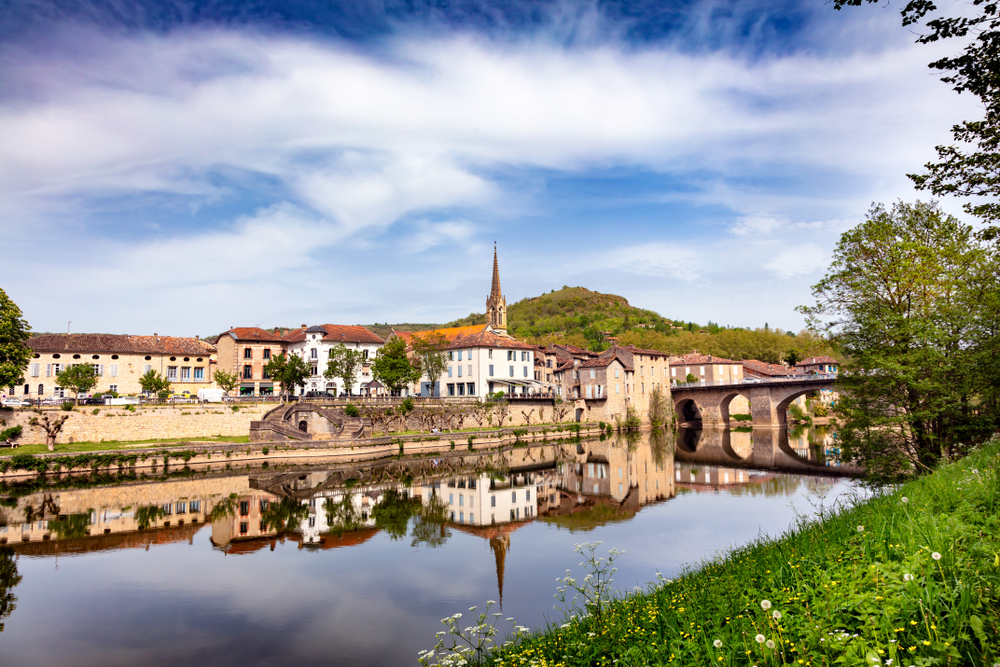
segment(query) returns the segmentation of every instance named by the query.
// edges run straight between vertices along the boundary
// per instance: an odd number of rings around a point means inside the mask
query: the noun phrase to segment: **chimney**
[[[304,330],[307,329],[307,325],[306,324],[302,324],[300,328]]]

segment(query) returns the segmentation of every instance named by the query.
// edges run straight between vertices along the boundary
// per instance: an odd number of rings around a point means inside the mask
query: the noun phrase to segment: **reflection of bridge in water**
[[[680,422],[701,421],[705,426],[729,424],[729,404],[737,396],[743,396],[749,401],[754,427],[784,427],[786,423],[787,409],[796,398],[816,391],[833,389],[835,374],[809,376],[764,380],[754,378],[733,382],[711,382],[700,384],[691,383],[672,386],[671,390],[675,411]]]
[[[769,469],[803,473],[816,473],[840,475],[857,475],[861,473],[861,469],[851,465],[844,465],[836,457],[837,449],[829,439],[824,437],[816,440],[803,439],[801,435],[790,439],[788,428],[758,428],[739,431],[726,428],[700,429],[680,428],[678,432],[675,456],[678,462],[745,468]]]

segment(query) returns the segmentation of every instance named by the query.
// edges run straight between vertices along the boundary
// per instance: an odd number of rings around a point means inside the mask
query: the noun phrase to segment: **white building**
[[[361,351],[363,358],[363,362],[355,376],[355,382],[351,389],[352,394],[360,394],[373,379],[371,371],[371,363],[374,359],[378,350],[384,345],[383,339],[362,326],[324,324],[292,330],[282,338],[287,342],[288,353],[300,355],[310,367],[311,373],[304,387],[296,389],[297,394],[326,393],[337,395],[347,392],[340,378],[325,378],[324,374],[333,349],[342,343],[349,349]]]

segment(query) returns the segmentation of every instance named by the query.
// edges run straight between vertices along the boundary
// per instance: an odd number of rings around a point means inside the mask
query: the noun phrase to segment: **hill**
[[[705,325],[666,318],[656,312],[631,306],[623,296],[594,292],[584,287],[564,287],[560,290],[521,300],[508,307],[508,331],[517,338],[535,344],[566,343],[597,351],[604,350],[612,344],[611,338],[617,339],[619,344],[659,350],[672,354],[683,354],[695,351],[733,359],[754,358],[774,364],[786,359],[800,359],[811,355],[834,354],[828,342],[806,331],[797,334],[767,327],[755,329],[721,327],[711,322]],[[487,323],[485,314],[474,313],[443,326],[448,327]]]

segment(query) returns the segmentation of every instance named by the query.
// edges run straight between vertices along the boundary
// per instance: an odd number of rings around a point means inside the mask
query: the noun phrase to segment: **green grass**
[[[56,453],[89,452],[112,451],[126,449],[161,446],[182,442],[220,442],[243,443],[249,442],[249,436],[215,436],[211,437],[183,438],[146,440],[61,443],[55,445]],[[27,454],[37,454],[49,452],[45,444],[33,444],[31,445],[22,445],[14,450],[0,449],[0,455]]]
[[[486,664],[497,666],[654,665],[862,665],[885,667],[964,665],[991,667],[1000,659],[1000,439],[995,438],[980,451],[933,474],[834,513],[826,510],[821,521],[800,524],[780,539],[763,538],[671,581],[651,585],[648,590],[618,599],[599,617],[592,616],[553,626],[523,638],[487,658]]]

